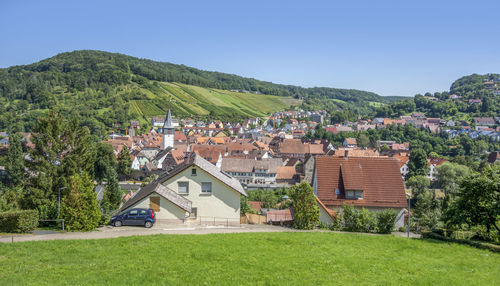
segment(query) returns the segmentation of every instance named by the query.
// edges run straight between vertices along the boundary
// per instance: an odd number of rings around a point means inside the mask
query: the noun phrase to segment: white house
[[[162,221],[182,222],[211,223],[215,221],[221,223],[239,223],[240,213],[240,196],[247,196],[239,181],[221,171],[214,165],[193,152],[184,162],[169,172],[165,172],[148,185],[142,188],[121,207],[120,211],[125,211],[134,208],[149,208],[155,211],[157,220]]]

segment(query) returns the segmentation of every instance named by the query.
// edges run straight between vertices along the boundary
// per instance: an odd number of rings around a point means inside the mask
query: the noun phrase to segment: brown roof
[[[282,143],[280,145],[280,153],[293,154],[305,154],[305,146],[300,139],[284,139]]]
[[[248,201],[248,204],[255,210],[259,212],[260,212],[262,208],[261,203],[262,202],[256,201]]]
[[[276,210],[268,211],[266,214],[266,218],[268,223],[271,222],[278,222],[293,221],[293,214],[290,209],[290,208],[281,210]]]
[[[356,138],[345,138],[346,143],[350,145],[356,145],[357,143],[357,142]]]
[[[207,160],[214,164],[218,161],[219,157],[220,156],[224,157],[226,148],[225,146],[217,145],[192,145],[191,150],[195,153],[201,156]]]
[[[276,179],[285,179],[283,180],[293,179],[296,173],[296,171],[295,166],[280,166],[278,167],[277,168]]]
[[[174,134],[174,140],[177,141],[187,141],[187,138],[184,132],[180,131],[175,131]]]
[[[347,153],[348,157],[375,157],[379,156],[379,155],[378,151],[371,149],[362,150],[360,149],[349,149],[339,148],[339,149],[335,151],[335,156],[345,156],[345,151],[349,152]]]
[[[254,145],[250,143],[236,142],[234,143],[230,143],[226,144],[227,150],[228,152],[235,151],[246,151],[257,150],[258,148]]]
[[[327,206],[339,206],[343,203],[359,206],[388,207],[406,207],[406,197],[403,183],[397,161],[391,158],[381,157],[353,157],[349,158],[320,156],[316,158],[317,193],[320,200]],[[354,200],[350,199],[345,199],[345,189],[358,190],[363,190],[363,199]]]
[[[394,158],[398,161],[399,167],[400,168],[404,166],[409,160],[409,157],[407,156],[395,155],[391,158]]]
[[[325,154],[323,150],[323,144],[307,144],[307,145],[309,149],[307,153],[317,155],[321,155]]]

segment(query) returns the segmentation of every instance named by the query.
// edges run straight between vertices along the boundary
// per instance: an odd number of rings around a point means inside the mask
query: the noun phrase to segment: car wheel
[[[115,227],[121,227],[122,226],[122,222],[120,221],[115,221],[114,224]]]
[[[153,225],[153,223],[149,221],[146,221],[144,226],[147,228],[151,228]]]

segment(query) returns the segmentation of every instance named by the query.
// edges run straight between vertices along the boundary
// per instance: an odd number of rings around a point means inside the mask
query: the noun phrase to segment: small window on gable
[[[210,194],[212,191],[212,183],[210,182],[202,182],[202,193],[206,194]]]
[[[191,172],[192,176],[196,176],[197,174],[197,170],[198,169],[195,168],[191,169]]]

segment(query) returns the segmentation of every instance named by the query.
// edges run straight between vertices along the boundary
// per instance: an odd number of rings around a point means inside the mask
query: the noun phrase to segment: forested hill
[[[172,107],[174,115],[182,117],[195,116],[202,118],[237,120],[252,116],[263,116],[292,104],[299,104],[288,98],[303,99],[303,108],[335,110],[344,109],[366,114],[372,111],[381,104],[396,100],[398,98],[385,98],[371,92],[330,88],[304,88],[296,86],[276,84],[219,72],[204,71],[186,66],[148,60],[115,53],[89,50],[83,50],[60,54],[33,64],[0,69],[0,130],[5,130],[15,125],[22,130],[31,130],[36,118],[54,108],[66,116],[72,115],[78,117],[94,131],[106,131],[112,126],[125,126],[130,119],[139,119],[146,123],[151,116],[163,114],[168,107]],[[282,100],[272,96],[279,96]]]
[[[50,85],[68,86],[77,90],[83,90],[88,87],[96,89],[108,86],[124,84],[134,81],[139,82],[146,80],[169,82],[176,82],[203,87],[207,87],[228,90],[235,89],[281,96],[290,96],[301,97],[309,95],[314,95],[345,100],[360,99],[358,100],[385,101],[384,98],[372,92],[348,89],[324,88],[303,88],[298,86],[277,84],[220,72],[204,71],[186,66],[137,58],[116,53],[88,50],[83,50],[60,54],[33,64],[22,66],[16,66],[0,70],[1,79],[0,83],[2,87],[3,96],[13,95],[18,96],[12,88],[19,89],[18,92],[30,92],[28,83],[35,84],[37,80],[50,80]]]
[[[396,117],[410,113],[414,111],[424,112],[429,117],[437,117],[445,119],[462,120],[471,122],[473,117],[497,117],[500,113],[500,74],[491,73],[482,75],[474,74],[462,77],[452,83],[449,91],[420,94],[415,95],[413,98],[409,98],[380,107],[376,112],[377,116],[384,117]]]

